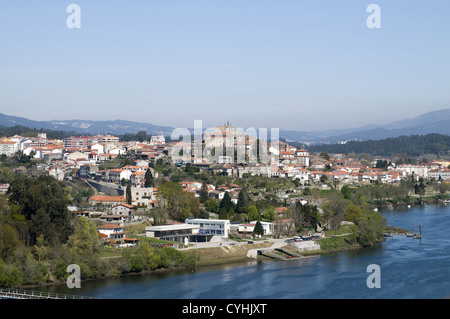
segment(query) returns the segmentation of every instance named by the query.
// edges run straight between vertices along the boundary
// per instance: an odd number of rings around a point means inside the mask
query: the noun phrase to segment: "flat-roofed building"
[[[191,224],[175,224],[173,225],[169,225],[151,226],[145,228],[147,238],[148,237],[152,237],[170,241],[178,242],[183,243],[186,245],[191,242],[208,242],[214,236],[211,234],[205,234],[200,231],[200,226]]]
[[[200,227],[199,233],[211,234],[213,235],[228,238],[230,231],[230,220],[212,219],[202,219],[195,218],[191,219],[187,219],[185,222],[186,224],[197,225]]]

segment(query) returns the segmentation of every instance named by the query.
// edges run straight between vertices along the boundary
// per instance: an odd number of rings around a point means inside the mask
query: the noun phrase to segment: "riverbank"
[[[285,243],[283,239],[267,239],[265,240],[257,240],[250,244],[246,243],[237,243],[229,242],[229,244],[213,247],[184,249],[179,251],[184,255],[184,260],[190,260],[189,266],[181,264],[177,266],[164,267],[136,272],[110,273],[102,276],[83,279],[82,282],[112,278],[119,278],[129,276],[153,274],[158,273],[171,272],[175,273],[179,271],[193,271],[212,266],[219,266],[229,264],[236,264],[254,261],[275,261],[277,260],[266,256],[258,255],[256,259],[248,257],[249,250],[269,248],[280,248],[284,246],[289,248],[295,250],[289,243]],[[358,243],[358,228],[354,225],[343,225],[338,231],[327,232],[326,238],[315,239],[320,246],[320,249],[310,251],[295,251],[302,256],[297,258],[318,256],[352,250],[357,250],[366,248]],[[46,282],[41,284],[21,286],[21,288],[32,288],[56,285],[65,285],[65,281],[56,281],[54,282]],[[396,227],[387,227],[384,233],[407,233],[406,230]],[[117,259],[122,258],[122,255],[107,255],[102,259]],[[374,244],[382,242],[384,238]]]

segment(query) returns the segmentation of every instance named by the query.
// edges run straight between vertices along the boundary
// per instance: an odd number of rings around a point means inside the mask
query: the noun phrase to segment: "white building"
[[[228,238],[230,231],[230,220],[208,219],[187,219],[185,222],[186,224],[197,225],[201,228],[198,231],[199,234],[211,234],[213,235]]]
[[[18,148],[18,143],[16,142],[5,140],[4,141],[0,140],[0,155],[4,154],[8,156],[14,155],[19,149]]]
[[[161,145],[165,144],[165,139],[164,135],[154,135],[156,136],[152,136],[150,142],[151,145],[158,144],[156,145]]]
[[[177,224],[173,225],[164,225],[145,227],[146,237],[150,237],[182,243],[186,245],[190,242],[195,242],[197,239],[197,234],[199,229],[199,225],[183,224]]]
[[[127,220],[132,220],[134,216],[133,206],[123,203],[122,203],[112,207],[112,214],[118,216],[122,216]]]
[[[48,174],[49,176],[53,176],[56,179],[60,181],[64,180],[65,172],[61,168],[57,167],[51,167],[50,169],[49,167]]]
[[[412,165],[404,164],[406,165],[401,165],[397,166],[397,171],[403,171],[407,173],[407,175],[411,175],[414,174],[421,177],[428,177],[428,173],[429,169],[427,166],[419,165]]]
[[[108,135],[104,135],[102,139],[102,143],[107,144],[113,144],[118,145],[119,143],[119,137]]]
[[[261,224],[264,230],[264,234],[266,235],[270,235],[273,234],[274,226],[273,228],[273,223],[271,222],[260,221]],[[251,224],[255,224],[256,226],[257,221],[252,221]]]
[[[105,153],[105,149],[104,145],[97,143],[95,144],[90,147],[92,151],[93,150],[97,152],[97,154],[101,155],[99,154],[103,154]]]
[[[428,178],[434,178],[435,180],[439,180],[441,177],[441,179],[446,181],[450,180],[450,169],[438,169],[434,170],[430,170],[428,173]]]

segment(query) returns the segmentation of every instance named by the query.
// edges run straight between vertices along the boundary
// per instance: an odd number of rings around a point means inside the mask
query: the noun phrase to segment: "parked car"
[[[249,244],[253,244],[255,242],[251,241],[246,242]]]

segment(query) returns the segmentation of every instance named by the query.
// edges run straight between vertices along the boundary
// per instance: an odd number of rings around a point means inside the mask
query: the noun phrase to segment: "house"
[[[126,216],[121,215],[103,214],[98,218],[102,221],[108,223],[115,223],[118,225],[124,225],[125,217]]]
[[[154,188],[152,187],[147,188],[143,187],[131,187],[132,203],[133,205],[146,207],[150,208],[156,206],[157,202],[156,196],[154,194]]]
[[[88,159],[89,161],[89,155],[85,153],[79,151],[75,151],[75,152],[68,153],[64,155],[64,159],[67,160],[73,160],[82,159],[87,161]]]
[[[47,173],[49,176],[53,176],[56,179],[60,181],[64,180],[65,172],[61,169],[57,167],[51,167],[47,172]]]
[[[209,196],[215,198],[219,200],[222,200],[225,194],[225,191],[222,191],[214,190],[210,192],[209,191]]]
[[[278,216],[280,216],[286,212],[287,211],[287,207],[279,207],[275,208],[276,211]]]
[[[82,164],[77,172],[77,174],[80,178],[89,179],[93,178],[99,170],[99,169],[98,165],[92,164],[84,164],[83,166]]]
[[[126,198],[123,196],[115,196],[99,195],[95,195],[90,197],[88,201],[91,206],[98,205],[110,206],[114,206],[122,203],[126,203]]]
[[[272,235],[273,233],[274,228],[274,224],[272,222],[260,221],[261,224],[264,230],[264,234],[267,235]],[[251,221],[250,224],[256,224],[257,221]]]
[[[105,149],[104,145],[99,143],[97,143],[93,145],[90,148],[91,150],[96,151],[97,154],[103,154]]]
[[[122,243],[124,242],[125,234],[123,230],[123,227],[115,224],[106,224],[98,227],[98,232],[103,235],[113,243]]]
[[[239,224],[238,228],[238,232],[244,234],[249,234],[253,233],[255,225],[256,225],[257,221],[251,221],[250,223],[246,224]],[[267,235],[272,235],[273,233],[274,228],[274,224],[270,222],[260,221],[261,224],[264,230],[264,234]]]
[[[106,224],[98,227],[97,229],[101,237],[111,244],[117,245],[121,247],[128,246],[133,246],[137,245],[139,241],[138,239],[128,238],[125,233],[122,226],[114,224]]]
[[[0,194],[6,194],[7,190],[8,192],[9,185],[10,184],[0,184]]]
[[[90,212],[88,211],[75,211],[76,216],[81,217],[81,216],[88,217],[90,216]]]
[[[112,183],[116,184],[120,184],[122,180],[130,180],[130,175],[131,177],[132,173],[130,170],[126,169],[112,169],[110,170],[109,171],[109,181]]]
[[[121,203],[112,207],[112,214],[116,216],[122,216],[127,220],[132,220],[134,216],[134,213],[133,206],[125,203]]]

